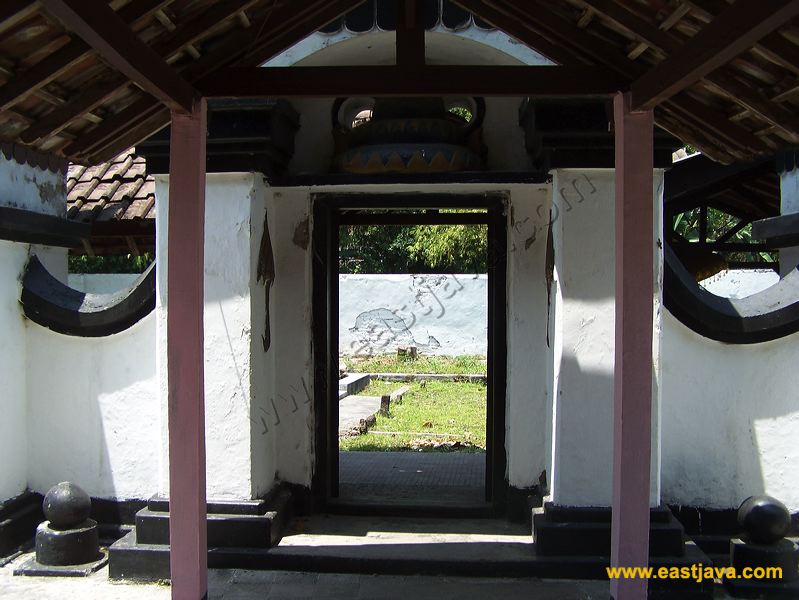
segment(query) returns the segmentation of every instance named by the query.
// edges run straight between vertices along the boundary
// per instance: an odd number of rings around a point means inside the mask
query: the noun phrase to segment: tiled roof
[[[608,1],[590,0],[454,0],[443,5],[440,19],[446,24],[490,23],[560,65],[602,67],[623,80],[625,89],[640,88],[648,105],[656,105],[656,125],[719,162],[750,161],[799,144],[799,38],[796,32],[797,3],[713,0]],[[80,36],[49,13],[45,2],[3,0],[0,13],[0,141],[20,144],[82,164],[96,164],[146,139],[170,123],[170,110],[102,59]],[[257,67],[344,14],[344,26],[355,27],[365,13],[365,28],[391,15],[375,8],[381,4],[396,6],[396,2],[355,0],[299,2],[291,0],[133,0],[112,2],[118,27],[123,21],[140,42],[147,45],[189,85],[198,86],[234,67]],[[423,1],[432,22],[438,23],[438,0]],[[467,18],[458,6],[480,18]],[[659,85],[653,80],[666,75]]]
[[[73,164],[69,166],[67,176],[67,217],[72,220],[92,223],[96,222],[119,221],[142,219],[155,219],[155,186],[153,178],[147,175],[145,160],[135,155],[135,148],[130,148],[107,163],[89,167]]]

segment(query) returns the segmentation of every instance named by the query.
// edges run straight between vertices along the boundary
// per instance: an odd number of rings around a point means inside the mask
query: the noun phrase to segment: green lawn
[[[486,362],[484,358],[476,356],[459,356],[455,357],[437,356],[420,356],[415,359],[399,357],[395,354],[386,354],[364,359],[346,357],[342,359],[350,372],[371,373],[420,373],[443,374],[486,374]]]
[[[479,383],[429,381],[405,384],[394,382],[374,381],[360,395],[380,395],[387,394],[407,384],[411,389],[404,397],[402,403],[392,403],[389,416],[378,415],[376,423],[367,434],[340,438],[340,451],[453,451],[484,452],[486,445],[485,435],[486,413],[486,385]]]

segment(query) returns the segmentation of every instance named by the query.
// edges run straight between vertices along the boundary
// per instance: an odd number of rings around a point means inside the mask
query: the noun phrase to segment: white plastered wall
[[[113,498],[146,498],[157,490],[157,469],[162,443],[158,424],[160,417],[155,366],[155,317],[152,313],[129,329],[117,334],[100,338],[86,338],[63,335],[31,322],[27,325],[28,460],[28,480],[31,490],[43,493],[60,481],[73,481],[94,497]]]
[[[66,254],[64,250],[0,240],[0,363],[0,380],[2,387],[0,394],[0,454],[3,458],[0,468],[0,501],[19,494],[27,488],[29,465],[28,453],[29,433],[27,424],[28,398],[26,367],[28,344],[25,322],[19,302],[23,272],[31,254],[38,254],[43,262],[51,269],[56,277],[64,277],[66,272]],[[64,216],[66,210],[64,181],[61,174],[7,159],[0,153],[0,205],[55,216]]]
[[[615,311],[614,171],[610,169],[575,170],[566,169],[553,172],[554,195],[552,216],[556,279],[556,342],[552,348],[551,384],[555,403],[552,498],[555,503],[568,506],[610,506],[612,498],[612,480]],[[658,233],[653,241],[655,252],[653,301],[654,307],[652,465],[650,503],[656,506],[660,500],[658,413],[659,409],[660,329],[662,258]],[[652,201],[655,208],[654,232],[660,232],[660,213],[663,172],[656,169]]]
[[[21,275],[28,258],[28,245],[19,243],[0,241],[0,329],[3,333],[0,339],[0,381],[3,387],[0,396],[0,456],[4,457],[0,469],[0,501],[17,495],[25,490],[27,483],[27,425],[26,421],[27,403],[25,368],[27,345],[24,320],[20,309]]]
[[[205,221],[205,270],[204,349],[207,496],[214,499],[247,499],[264,495],[274,482],[272,441],[268,433],[260,437],[254,433],[259,426],[257,407],[265,404],[262,365],[262,341],[265,313],[263,294],[250,293],[263,282],[257,282],[257,263],[264,208],[264,187],[262,175],[253,173],[207,174]],[[160,493],[168,494],[168,462],[166,324],[168,308],[167,287],[168,250],[167,245],[169,191],[167,175],[156,178],[157,238],[158,269],[156,318],[157,326],[157,361],[163,447],[161,452]]]
[[[799,511],[799,484],[797,480],[799,421],[799,333],[767,343],[748,345],[731,345],[704,338],[686,327],[668,312],[664,311],[662,353],[662,479],[664,503],[719,508],[734,508],[750,495],[766,493],[783,501],[791,511]]]

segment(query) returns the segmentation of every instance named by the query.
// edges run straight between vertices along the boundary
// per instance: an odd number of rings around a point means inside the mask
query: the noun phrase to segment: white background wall
[[[135,273],[113,273],[91,274],[81,274],[69,273],[67,281],[67,285],[72,288],[86,293],[101,294],[112,293],[131,286],[140,275]]]
[[[396,353],[397,347],[415,345],[422,354],[455,356],[464,355],[486,355],[487,343],[487,276],[466,274],[411,275],[405,274],[344,274],[339,276],[339,352],[346,355],[366,355]]]

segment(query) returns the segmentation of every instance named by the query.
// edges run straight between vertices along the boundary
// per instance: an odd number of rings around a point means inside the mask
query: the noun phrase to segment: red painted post
[[[207,541],[206,518],[203,338],[203,303],[206,118],[206,101],[198,100],[191,114],[173,112],[171,122],[168,228],[167,325],[169,463],[170,511],[170,562],[172,599],[177,600],[201,600],[207,597]]]
[[[648,566],[652,388],[652,365],[654,258],[653,211],[653,111],[631,112],[629,94],[618,93],[614,100],[616,169],[615,176],[615,294],[615,363],[612,532],[611,566],[644,567]],[[612,579],[611,596],[616,600],[645,600],[647,593],[647,581],[643,579]]]

